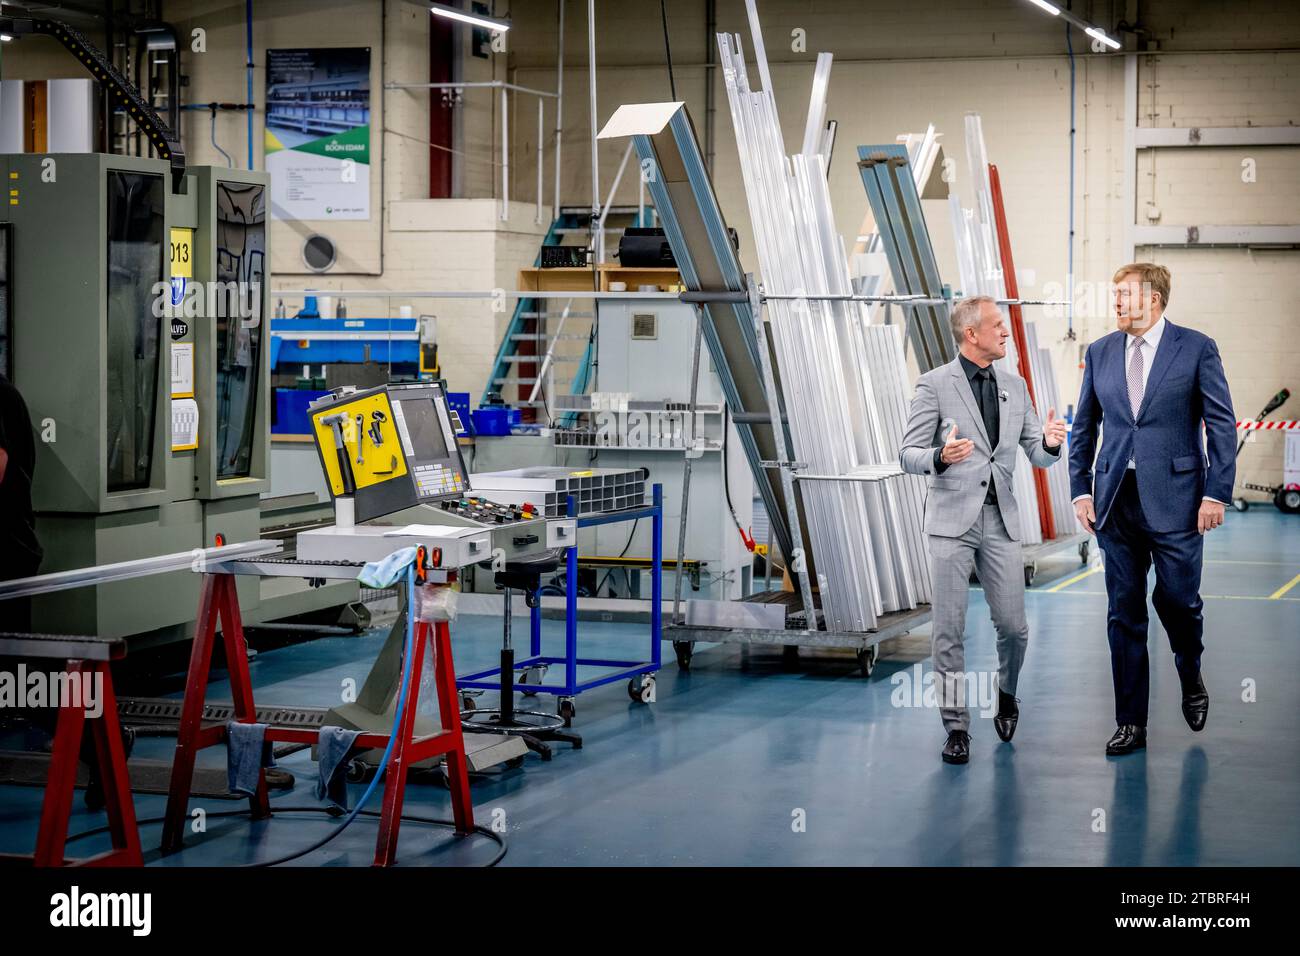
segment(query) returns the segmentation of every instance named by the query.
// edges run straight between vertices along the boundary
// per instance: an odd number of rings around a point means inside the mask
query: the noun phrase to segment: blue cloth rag
[[[417,552],[416,547],[407,547],[394,552],[381,560],[367,563],[362,569],[358,576],[360,583],[371,588],[388,588],[397,582],[407,567],[415,560]]]
[[[275,766],[271,743],[265,740],[266,723],[245,723],[231,721],[226,724],[228,771],[228,788],[230,792],[245,796],[253,796],[257,793],[261,769]]]
[[[317,754],[318,764],[318,777],[315,788],[316,797],[329,803],[331,810],[342,812],[348,811],[348,797],[346,775],[346,759],[361,731],[332,726],[323,726],[319,733]]]

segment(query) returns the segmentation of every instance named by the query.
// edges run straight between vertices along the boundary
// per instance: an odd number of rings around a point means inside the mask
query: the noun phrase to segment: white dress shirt
[[[1136,349],[1141,348],[1143,363],[1142,371],[1143,393],[1144,399],[1151,371],[1159,345],[1167,325],[1163,313],[1159,320],[1147,331],[1140,336],[1136,336],[1125,333],[1126,339],[1124,353],[1124,372],[1126,377]],[[1072,503],[1087,498],[1093,498],[1089,493],[1072,499]],[[1135,460],[1130,458],[1126,467],[1132,470],[1136,468]],[[1222,504],[1226,504],[1206,495],[1203,499]]]
[[[1140,336],[1136,336],[1126,333],[1127,340],[1125,344],[1125,377],[1134,358],[1134,354],[1140,347],[1143,361],[1142,374],[1143,396],[1144,398],[1151,370],[1166,324],[1163,313],[1159,320],[1145,333]],[[1135,459],[1130,458],[1127,464],[1128,469],[1136,469]]]

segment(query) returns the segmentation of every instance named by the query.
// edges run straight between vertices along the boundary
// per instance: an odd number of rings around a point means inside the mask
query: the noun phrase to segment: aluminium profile
[[[620,105],[597,138],[632,137],[642,169],[642,176],[675,257],[685,288],[698,292],[746,292],[745,276],[708,175],[695,131],[684,103]],[[760,342],[756,336],[748,302],[704,302],[702,308],[703,335],[757,487],[768,514],[775,543],[788,561],[795,547],[787,514],[787,503],[779,475],[762,464],[778,459],[777,442],[788,443],[788,435],[759,419],[769,413],[760,364]]]
[[[944,293],[906,148],[897,144],[858,147],[860,173],[890,266],[895,290],[903,294],[921,294],[930,299],[943,299]],[[948,326],[949,305],[904,306],[909,313],[908,331],[918,366],[923,373],[954,360],[957,354]]]

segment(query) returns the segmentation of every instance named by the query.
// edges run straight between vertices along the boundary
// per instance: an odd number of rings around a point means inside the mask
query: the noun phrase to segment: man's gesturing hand
[[[1090,534],[1095,535],[1095,531],[1093,526],[1095,521],[1095,512],[1093,499],[1089,497],[1078,500],[1074,505],[1077,519],[1082,527]]]
[[[1044,428],[1044,436],[1046,447],[1054,449],[1060,447],[1065,440],[1067,432],[1066,423],[1062,420],[1056,419],[1054,407],[1049,412]]]
[[[941,460],[946,464],[954,464],[964,460],[973,453],[973,441],[969,439],[957,439],[957,426],[954,424],[941,451]]]
[[[1224,504],[1206,499],[1201,502],[1198,514],[1198,532],[1203,534],[1218,527],[1223,524],[1225,515],[1225,508]]]

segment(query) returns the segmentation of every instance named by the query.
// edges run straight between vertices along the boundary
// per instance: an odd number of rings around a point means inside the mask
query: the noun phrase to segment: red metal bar
[[[206,734],[200,739],[201,721],[217,619],[217,595],[219,575],[204,574],[179,726],[160,849],[165,855],[181,848],[197,750],[209,745]]]
[[[408,694],[402,712],[397,741],[394,743],[387,767],[381,817],[374,861],[374,866],[391,866],[396,860],[396,853],[408,766],[407,748],[413,735],[415,715],[418,707],[420,675],[422,670],[426,644],[429,640],[429,624],[420,620],[415,626],[413,657],[410,665]]]
[[[232,574],[219,575],[217,608],[221,616],[223,638],[235,717],[238,723],[251,724],[257,722],[247,658],[247,646],[243,630],[235,579]],[[271,816],[268,791],[264,769],[259,774],[257,792],[248,799],[253,820]]]
[[[85,723],[84,707],[62,706],[59,711],[36,846],[34,861],[38,867],[63,866],[68,823],[74,794],[80,747]],[[80,670],[81,661],[68,661],[68,671]]]
[[[1017,282],[998,172],[995,164],[989,164],[990,191],[998,238],[1005,287],[1008,299],[1019,299]],[[1009,308],[1012,333],[1018,355],[1018,371],[1027,384],[1031,402],[1037,411],[1033,375],[1028,358],[1023,316],[1020,304],[1011,304]],[[1056,538],[1056,533],[1046,472],[1042,469],[1032,469],[1039,509],[1042,537],[1046,540]]]
[[[103,661],[69,660],[66,666],[67,673],[78,675],[79,688],[102,674],[101,715],[92,719],[91,727],[105,801],[113,849],[89,858],[68,861],[64,856],[81,746],[87,720],[84,700],[61,702],[33,861],[36,866],[142,866],[143,861],[117,713],[117,707],[108,663]]]
[[[117,705],[109,668],[106,662],[100,662],[92,668],[92,672],[103,674],[101,717],[93,721],[92,728],[108,818],[112,845],[122,856],[114,865],[144,865],[130,786],[124,746],[119,722]],[[100,861],[107,863],[113,858],[106,855]]]
[[[465,754],[459,706],[459,698],[452,658],[449,628],[448,623],[440,621],[435,625],[436,639],[435,676],[441,725],[448,740],[447,760],[448,772],[447,776],[452,799],[453,817],[458,835],[467,835],[474,830],[473,809],[469,789],[467,760]]]

